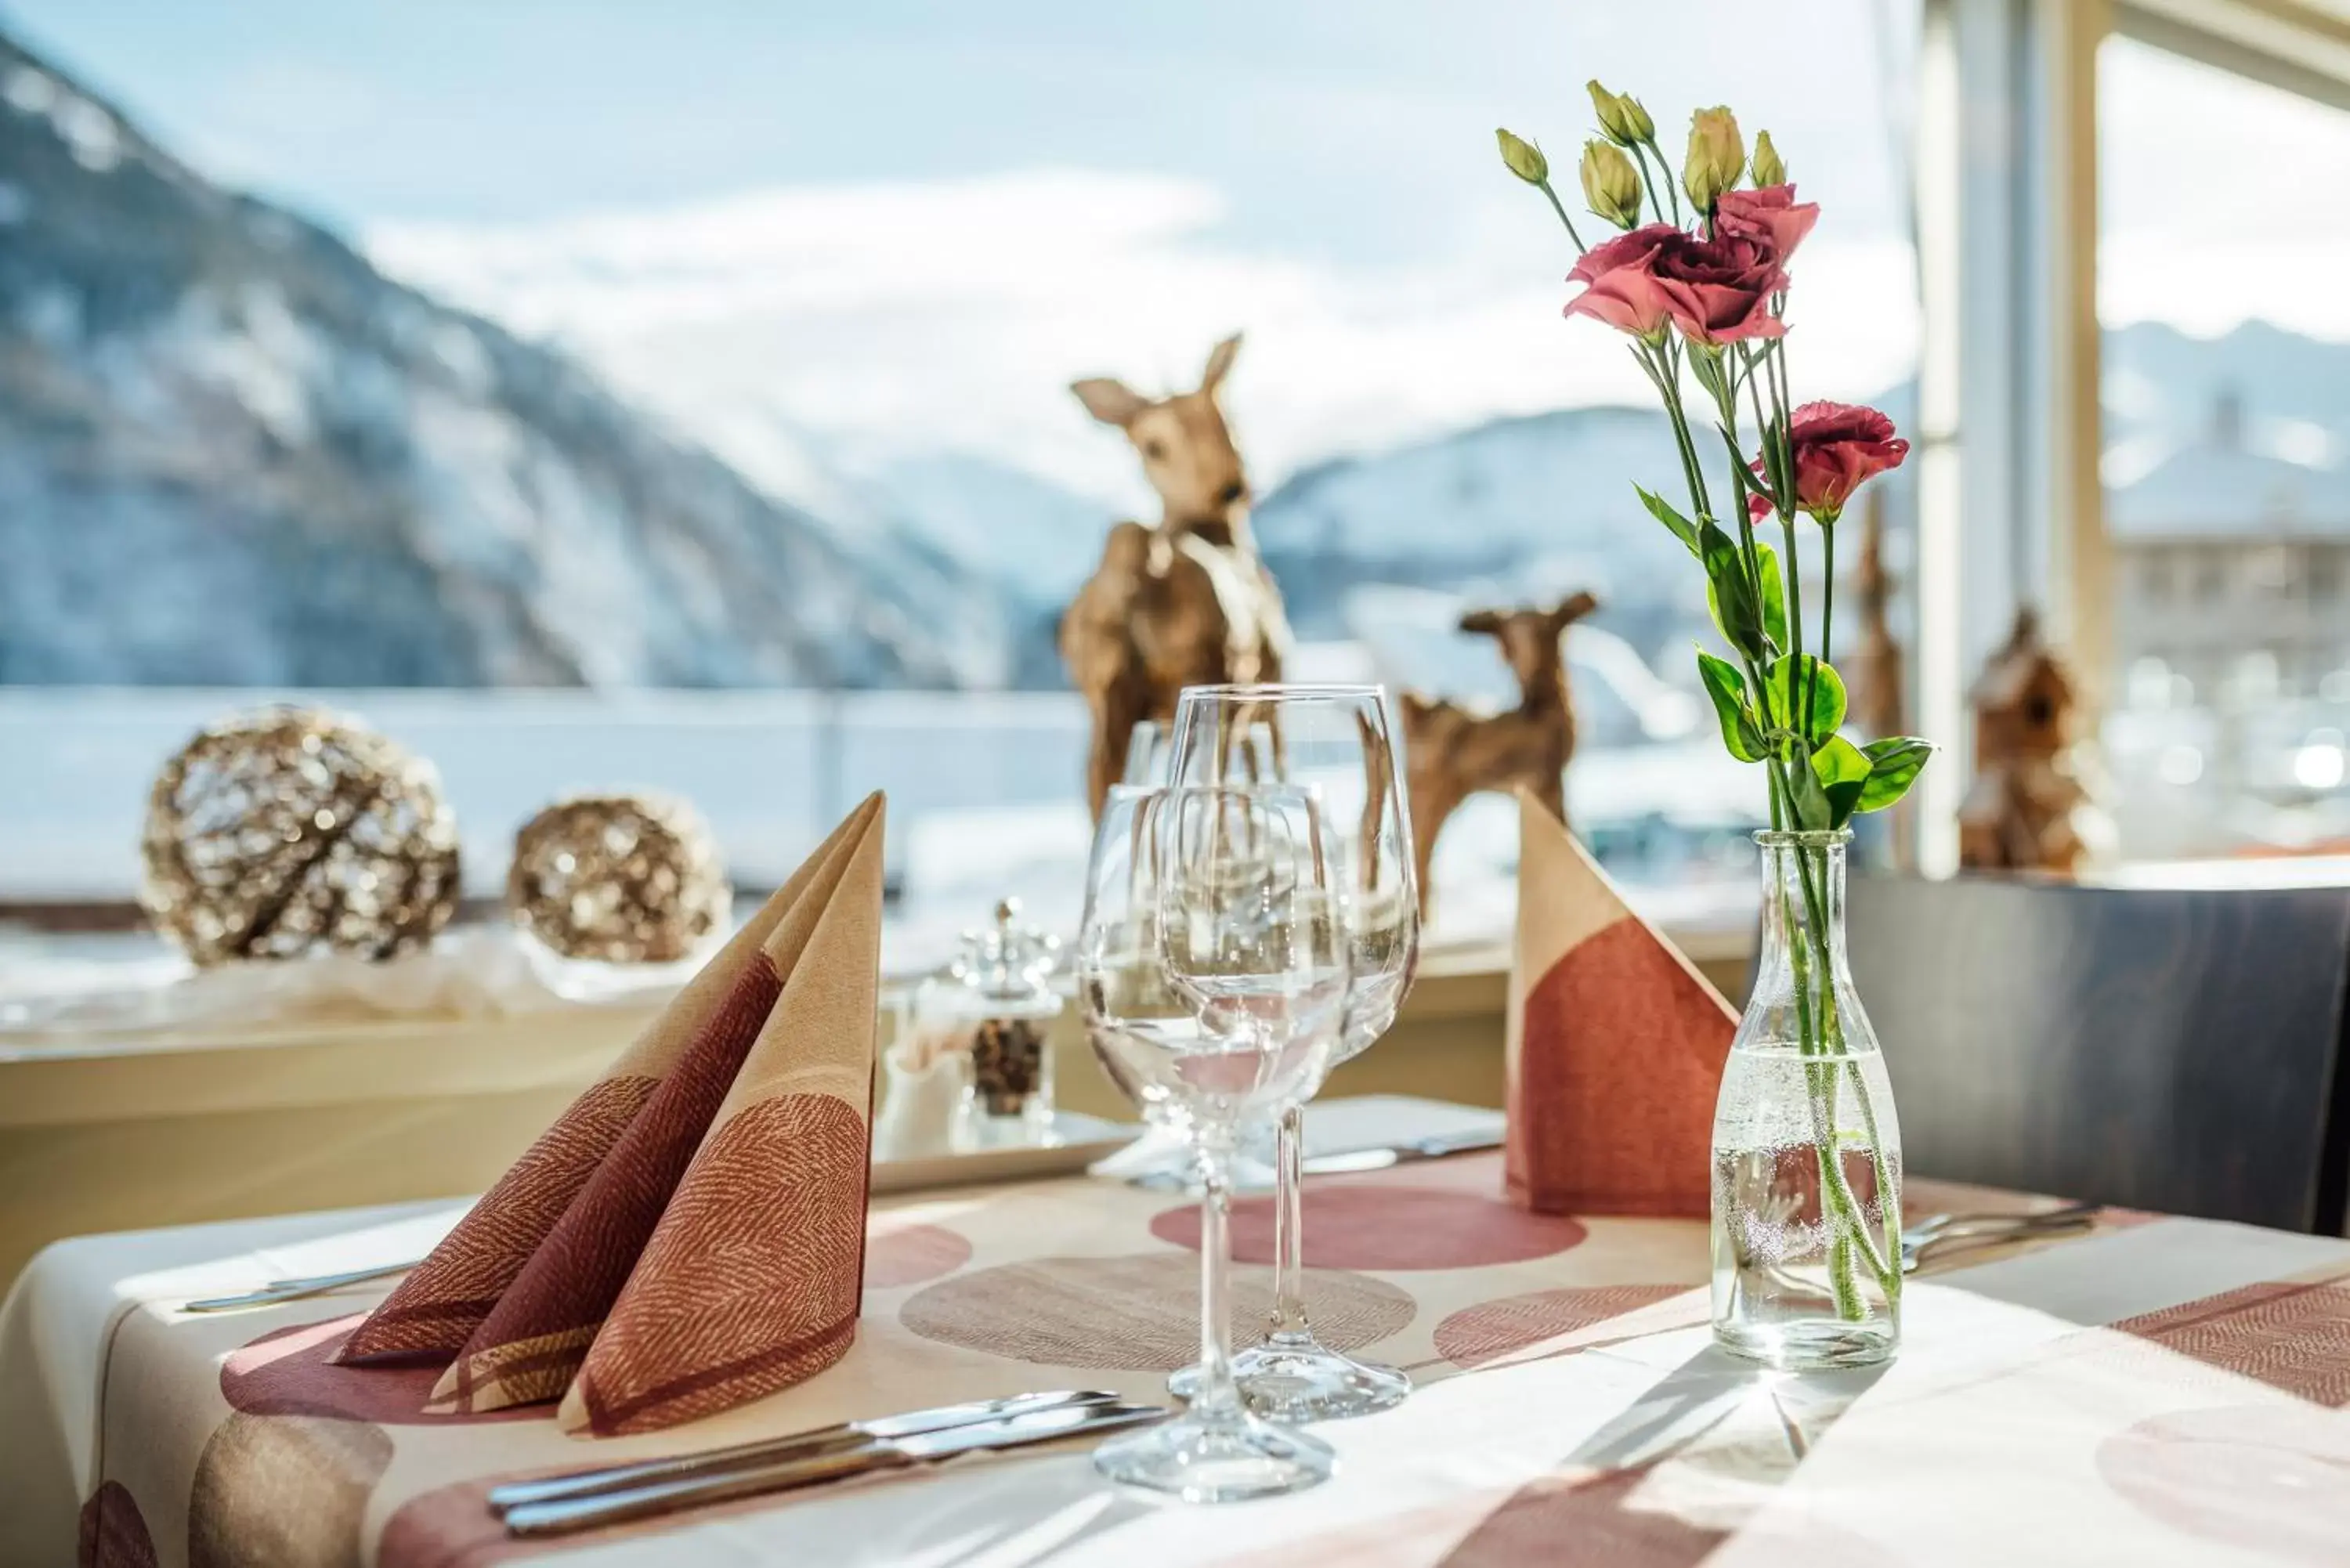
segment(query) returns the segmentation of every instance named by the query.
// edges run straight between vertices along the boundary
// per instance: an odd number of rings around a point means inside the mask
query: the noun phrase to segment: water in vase
[[[1898,1341],[1900,1152],[1890,1088],[1881,1054],[1875,1051],[1829,1057],[1805,1054],[1794,1044],[1756,1043],[1731,1051],[1717,1109],[1713,1137],[1712,1314],[1719,1341],[1737,1354],[1783,1368],[1862,1365],[1887,1358]],[[1837,1153],[1833,1169],[1822,1157],[1824,1147]]]

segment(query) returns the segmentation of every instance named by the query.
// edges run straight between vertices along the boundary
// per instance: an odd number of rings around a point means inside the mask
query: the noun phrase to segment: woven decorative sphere
[[[686,957],[731,914],[732,888],[712,836],[701,816],[681,799],[645,794],[572,796],[541,810],[517,835],[505,899],[514,922],[564,956],[620,963],[669,961]]]
[[[428,941],[453,914],[459,894],[459,844],[455,821],[432,764],[346,718],[320,711],[280,707],[234,717],[202,732],[165,763],[151,789],[142,839],[142,903],[159,931],[199,963],[298,957],[321,948],[382,959]]]

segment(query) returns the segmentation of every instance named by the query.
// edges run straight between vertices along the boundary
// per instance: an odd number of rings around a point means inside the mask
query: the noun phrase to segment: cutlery
[[[1107,1392],[1060,1390],[960,1404],[833,1425],[704,1451],[592,1468],[494,1487],[486,1496],[491,1508],[502,1513],[522,1506],[595,1494],[829,1451],[1068,1407],[1088,1407],[1118,1403],[1118,1396]]]
[[[1503,1142],[1503,1129],[1494,1127],[1401,1140],[1311,1156],[1302,1162],[1303,1175],[1315,1176],[1366,1172],[1389,1168],[1393,1166],[1496,1147]],[[1195,1171],[1188,1156],[1175,1163],[1128,1178],[1129,1185],[1158,1190],[1185,1190],[1194,1183]]]
[[[503,1515],[508,1534],[526,1538],[556,1535],[676,1512],[718,1502],[787,1490],[856,1475],[915,1468],[972,1451],[1003,1449],[1114,1430],[1159,1419],[1169,1414],[1163,1407],[1113,1403],[1075,1406],[812,1453],[678,1480],[658,1481],[617,1491],[516,1505]]]
[[[1439,1158],[1500,1147],[1505,1138],[1503,1127],[1491,1127],[1308,1157],[1302,1163],[1303,1173],[1311,1176],[1384,1169],[1398,1164]]]
[[[1929,1253],[1939,1256],[2037,1237],[2064,1234],[2092,1228],[2102,1205],[2091,1203],[2074,1203],[2053,1210],[2029,1214],[1937,1214],[1904,1230],[1900,1238],[1903,1272],[1916,1272]]]
[[[182,1305],[182,1311],[198,1314],[223,1312],[271,1304],[326,1293],[346,1286],[403,1274],[419,1267],[422,1260],[413,1260],[338,1273],[270,1282],[261,1288],[241,1293],[189,1301]]]

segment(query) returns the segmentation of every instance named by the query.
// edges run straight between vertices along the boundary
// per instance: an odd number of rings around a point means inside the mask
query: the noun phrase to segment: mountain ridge
[[[571,360],[387,278],[334,234],[278,206],[213,185],[47,61],[0,34],[0,681],[186,684],[958,685],[972,654],[934,636],[924,603],[894,576],[868,570],[805,514],[754,490],[717,459],[639,419]]]

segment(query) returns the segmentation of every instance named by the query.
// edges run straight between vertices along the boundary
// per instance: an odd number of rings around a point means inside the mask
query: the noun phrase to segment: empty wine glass
[[[1167,782],[1175,786],[1252,783],[1270,774],[1291,786],[1311,786],[1325,808],[1325,833],[1347,911],[1352,981],[1348,1014],[1333,1063],[1359,1054],[1389,1028],[1416,971],[1419,937],[1418,898],[1409,815],[1383,689],[1375,685],[1293,685],[1198,686],[1182,691],[1176,711]],[[1303,1295],[1301,1106],[1284,1106],[1275,1133],[1275,1301],[1266,1339],[1236,1358],[1236,1373],[1251,1407],[1278,1419],[1304,1422],[1366,1414],[1394,1406],[1409,1394],[1409,1378],[1398,1368],[1356,1359],[1321,1345],[1313,1333]],[[1194,1368],[1170,1378],[1170,1390],[1188,1397]]]
[[[1083,1016],[1095,1051],[1149,1119],[1186,1131],[1201,1167],[1201,1357],[1195,1389],[1180,1417],[1102,1445],[1094,1462],[1109,1478],[1209,1502],[1295,1491],[1327,1478],[1336,1463],[1326,1445],[1250,1412],[1232,1377],[1229,1303],[1229,1162],[1241,1126],[1295,1102],[1317,1086],[1346,1019],[1349,966],[1346,916],[1317,803],[1307,790],[1209,788],[1162,791],[1116,789],[1108,798],[1089,859],[1087,903],[1076,958]]]

